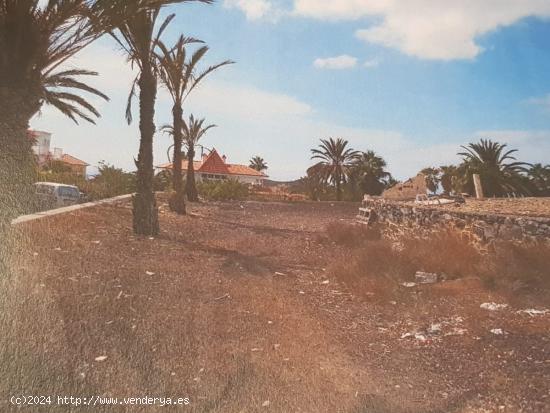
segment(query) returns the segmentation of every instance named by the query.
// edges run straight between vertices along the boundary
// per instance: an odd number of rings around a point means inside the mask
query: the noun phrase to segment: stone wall
[[[488,245],[496,241],[535,242],[539,241],[550,242],[550,217],[533,217],[525,216],[467,212],[456,210],[444,209],[433,206],[415,205],[409,202],[392,201],[380,199],[367,200],[367,204],[374,212],[374,222],[378,222],[383,224],[385,234],[391,238],[397,238],[404,235],[418,237],[426,237],[431,233],[445,229],[452,229],[458,231],[467,240],[479,245]]]

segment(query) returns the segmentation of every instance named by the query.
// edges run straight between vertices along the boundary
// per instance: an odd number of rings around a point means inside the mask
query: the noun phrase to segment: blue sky
[[[268,161],[270,177],[281,180],[300,178],[311,163],[309,151],[322,137],[344,137],[357,150],[374,149],[388,161],[390,172],[400,179],[413,175],[423,167],[456,162],[459,146],[482,137],[494,138],[520,150],[518,157],[529,162],[550,163],[550,2],[543,0],[503,0],[439,2],[432,0],[411,0],[406,3],[393,0],[220,0],[213,6],[193,4],[174,6],[164,12],[177,12],[164,40],[169,44],[181,33],[203,39],[211,48],[204,62],[208,65],[230,58],[238,63],[215,72],[190,98],[184,110],[220,126],[207,134],[203,143],[226,154],[231,163],[246,163],[251,156],[260,155]],[[101,159],[132,171],[138,144],[137,124],[125,125],[124,106],[133,73],[111,40],[106,38],[82,52],[68,65],[100,71],[100,76],[89,81],[112,97],[109,103],[95,101],[103,115],[96,125],[75,125],[48,107],[30,123],[33,128],[53,132],[53,145],[94,165]],[[159,126],[170,120],[170,102],[165,92],[160,90],[156,121]],[[169,138],[158,133],[155,142],[155,164],[165,163]]]

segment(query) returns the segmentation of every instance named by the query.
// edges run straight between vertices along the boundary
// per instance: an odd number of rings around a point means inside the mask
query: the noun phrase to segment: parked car
[[[57,183],[43,182],[37,182],[35,186],[38,208],[40,210],[52,209],[77,204],[81,202],[81,194],[77,186],[75,186]]]

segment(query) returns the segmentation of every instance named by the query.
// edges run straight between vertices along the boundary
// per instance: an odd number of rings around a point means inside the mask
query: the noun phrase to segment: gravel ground
[[[191,397],[190,412],[343,412],[347,413],[454,412],[550,412],[550,313],[540,315],[517,312],[540,303],[506,297],[487,289],[475,278],[407,288],[402,286],[381,296],[358,296],[332,277],[329,266],[347,252],[329,241],[324,232],[328,222],[348,222],[355,216],[357,204],[251,202],[192,205],[188,216],[177,217],[161,202],[161,235],[151,239],[131,234],[131,210],[127,203],[90,209],[20,226],[31,242],[22,249],[17,266],[20,281],[11,295],[16,302],[6,314],[17,328],[17,344],[27,364],[48,372],[48,383],[54,378],[63,383],[63,389],[116,396],[182,395]],[[509,304],[498,311],[480,308],[481,303]],[[30,385],[11,386],[27,392],[37,390],[37,379]],[[144,411],[173,411],[168,408],[150,407]],[[142,411],[120,406],[118,411]]]

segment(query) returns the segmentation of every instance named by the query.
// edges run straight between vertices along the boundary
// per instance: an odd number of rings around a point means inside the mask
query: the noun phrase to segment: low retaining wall
[[[103,204],[113,203],[131,198],[134,194],[128,194],[115,197],[87,203],[79,204],[43,211],[28,215],[21,216],[15,219],[10,224],[15,225],[44,218],[92,207]]]
[[[433,206],[414,205],[404,202],[374,199],[367,201],[367,206],[374,211],[374,221],[384,224],[384,231],[390,238],[396,238],[403,235],[419,237],[426,237],[431,233],[445,229],[452,229],[461,233],[464,238],[477,244],[487,245],[499,241],[528,242],[550,242],[550,217],[535,217],[516,215],[507,215],[486,213],[462,212],[459,207],[455,210]]]

